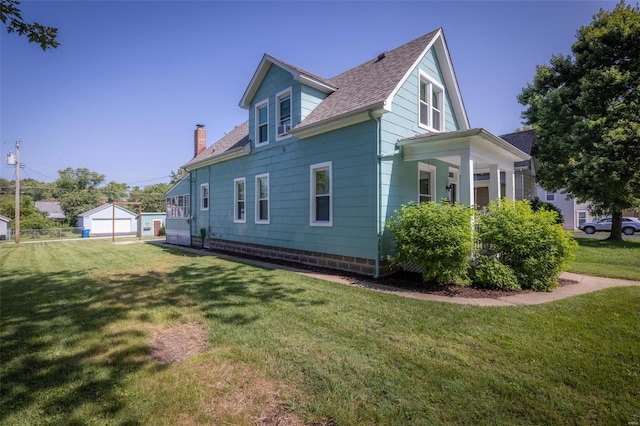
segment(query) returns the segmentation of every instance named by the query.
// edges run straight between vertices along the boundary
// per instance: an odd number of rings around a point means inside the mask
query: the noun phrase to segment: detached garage
[[[115,235],[137,235],[138,225],[137,214],[117,205],[109,204],[103,204],[98,207],[78,215],[78,226],[83,229],[89,229],[92,236],[105,236],[112,235],[115,226]]]

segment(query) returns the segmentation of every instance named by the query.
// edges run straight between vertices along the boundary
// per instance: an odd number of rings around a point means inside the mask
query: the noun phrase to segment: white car
[[[594,222],[585,222],[578,228],[588,234],[592,234],[599,231],[603,231],[610,232],[612,227],[612,217],[607,217]],[[622,217],[622,232],[626,235],[632,235],[636,232],[640,232],[640,219],[632,217]]]

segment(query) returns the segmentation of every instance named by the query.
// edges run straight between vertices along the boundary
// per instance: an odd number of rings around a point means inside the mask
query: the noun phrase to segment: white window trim
[[[420,202],[420,195],[421,197],[420,188],[420,172],[423,171],[431,172],[430,191],[431,201],[435,201],[436,197],[436,167],[430,164],[419,162],[418,165],[417,182],[416,180],[417,186],[417,201]]]
[[[242,178],[238,178],[234,179],[234,203],[233,207],[234,223],[246,223],[247,209],[247,191],[246,180],[243,176]],[[244,218],[238,218],[238,211],[237,209],[239,200],[238,197],[238,183],[242,183],[244,186]]]
[[[418,120],[418,126],[432,132],[445,132],[445,90],[443,85],[436,81],[426,73],[420,69],[419,73],[418,90],[417,102]],[[441,97],[440,126],[440,130],[433,127],[431,109],[432,107],[431,102],[428,103],[429,107],[428,124],[426,125],[421,122],[421,101],[420,97],[421,91],[420,87],[423,80],[430,85],[428,92],[430,97],[432,92],[432,86],[434,86],[440,91]]]
[[[332,184],[333,180],[332,167],[332,161],[320,163],[310,165],[310,226],[314,226],[333,227],[333,197]],[[316,198],[315,171],[326,169],[329,171],[329,221],[316,221]]]
[[[269,107],[269,100],[268,98],[260,102],[256,103],[254,112],[255,132],[255,147],[264,146],[269,144],[269,126],[270,122]],[[267,111],[267,140],[263,142],[259,141],[260,130],[259,111],[262,107],[266,107]]]
[[[270,209],[271,205],[270,200],[270,181],[269,172],[264,174],[256,175],[255,178],[255,224],[269,224],[271,216],[270,213]],[[266,178],[268,182],[267,191],[267,201],[268,205],[267,214],[267,219],[262,221],[259,217],[260,211],[260,207],[259,203],[260,199],[259,180],[265,178]]]
[[[203,211],[207,211],[209,210],[211,198],[209,189],[209,185],[208,183],[204,183],[200,185],[200,210]],[[205,198],[203,193],[204,189],[205,187],[207,190],[207,207],[204,207],[204,202],[203,204],[204,198]]]
[[[290,114],[289,118],[291,127],[293,127],[293,105],[292,88],[290,87],[276,94],[275,101],[276,99],[276,141],[277,141],[289,138],[292,136],[290,133],[278,134],[281,118],[280,115],[280,99],[288,95],[290,100]]]

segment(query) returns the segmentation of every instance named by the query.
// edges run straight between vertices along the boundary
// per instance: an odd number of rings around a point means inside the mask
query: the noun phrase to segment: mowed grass
[[[113,245],[103,241],[85,241],[0,246],[1,424],[167,424],[254,424],[261,419],[267,424],[328,424],[349,425],[372,424],[398,425],[463,424],[631,424],[640,421],[640,287],[616,288],[542,305],[495,308],[419,301],[309,278],[279,270],[271,270],[148,244]],[[205,326],[208,350],[179,364],[161,365],[148,356],[149,340],[158,330],[195,321]]]
[[[613,243],[603,239],[589,238],[575,238],[579,245],[576,255],[576,259],[570,263],[569,271],[581,274],[640,281],[640,239],[635,239],[627,238],[622,242]]]

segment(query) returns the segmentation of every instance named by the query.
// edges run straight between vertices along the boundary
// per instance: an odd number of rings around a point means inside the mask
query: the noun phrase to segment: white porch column
[[[490,173],[489,196],[489,201],[497,200],[501,198],[500,189],[501,184],[500,183],[500,171],[497,164],[490,164]]]
[[[460,154],[460,161],[459,200],[461,204],[471,206],[475,204],[474,193],[474,161],[469,153]]]
[[[504,196],[509,199],[514,200],[515,198],[515,174],[514,170],[505,170],[505,192]]]

